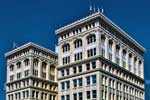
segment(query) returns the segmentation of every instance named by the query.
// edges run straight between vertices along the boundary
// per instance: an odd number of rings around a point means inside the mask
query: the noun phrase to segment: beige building
[[[7,71],[6,90],[6,100],[57,100],[57,94],[58,96],[57,88],[58,90],[57,77],[57,62],[58,64],[57,58],[57,54],[47,49],[33,43],[28,43],[15,49],[5,54],[5,55],[7,59]]]
[[[58,37],[58,44],[57,48],[58,54],[58,100],[145,100],[144,94],[144,57],[145,49],[125,32],[105,16],[105,15],[98,11],[98,12],[92,14],[88,16],[56,30],[56,33]]]

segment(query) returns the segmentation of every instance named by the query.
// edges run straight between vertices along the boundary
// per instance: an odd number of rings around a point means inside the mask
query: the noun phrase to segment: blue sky
[[[15,41],[19,46],[27,42],[31,41],[48,48],[54,50],[55,44],[57,44],[57,37],[55,34],[55,29],[88,15],[89,13],[89,4],[88,0],[0,0],[0,99],[5,100],[5,94],[4,87],[6,72],[6,60],[4,57],[4,53],[12,49],[12,45]],[[149,7],[150,1],[148,0],[91,0],[92,4],[94,4],[99,7],[103,6],[105,11],[105,15],[118,25],[137,41],[146,48],[145,61],[145,79],[150,80],[150,52],[150,24],[150,5]],[[150,92],[150,86],[146,84],[146,90]],[[150,100],[150,95],[146,93],[146,100]],[[149,85],[150,83],[148,80],[147,82]]]

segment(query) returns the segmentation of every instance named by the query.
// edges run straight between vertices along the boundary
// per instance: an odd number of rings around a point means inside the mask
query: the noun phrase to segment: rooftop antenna
[[[89,6],[90,14],[92,12],[93,8],[91,4],[90,0],[89,1]]]
[[[104,13],[104,9],[102,5],[101,10],[102,15]]]
[[[16,43],[14,41],[13,43],[13,49],[17,48],[18,47]]]

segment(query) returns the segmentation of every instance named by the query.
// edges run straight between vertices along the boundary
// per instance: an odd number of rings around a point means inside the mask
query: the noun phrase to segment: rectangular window
[[[86,65],[86,69],[89,70],[90,70],[90,63],[87,63]]]
[[[82,65],[80,65],[78,66],[79,72],[82,72]]]
[[[93,98],[97,98],[97,91],[96,90],[92,90],[92,96]]]
[[[90,91],[88,91],[86,92],[87,96],[87,100],[88,99],[92,98],[90,96]]]
[[[93,74],[92,79],[93,84],[96,84],[96,75],[94,75]]]
[[[74,75],[77,71],[76,67],[73,67],[73,69]]]
[[[89,85],[90,85],[90,76],[87,76],[86,79],[86,84]]]
[[[79,86],[81,87],[83,85],[82,80],[82,78],[79,78]]]
[[[96,61],[92,62],[92,68],[95,69],[96,67],[96,62],[94,62]]]
[[[77,94],[75,92],[73,95],[74,100],[77,100]]]
[[[10,81],[13,81],[14,79],[14,75],[11,75],[10,77]]]
[[[29,76],[29,70],[25,70],[24,75],[25,73],[25,77]]]
[[[69,69],[70,68],[66,69],[66,74],[69,75],[70,73]]]
[[[105,57],[105,50],[106,49],[102,48],[102,57]]]
[[[77,80],[75,78],[73,81],[74,87],[77,87]]]
[[[64,76],[64,70],[61,70],[61,76]]]
[[[61,100],[65,100],[65,98],[63,94],[61,97]]]
[[[83,96],[81,91],[79,94],[79,100],[83,100]]]
[[[17,73],[17,79],[20,79],[21,77],[21,73]]]
[[[65,85],[64,82],[61,82],[61,90],[64,90],[65,89]]]
[[[70,95],[66,95],[66,100],[70,100]]]
[[[70,81],[66,81],[66,85],[67,89],[70,89]]]

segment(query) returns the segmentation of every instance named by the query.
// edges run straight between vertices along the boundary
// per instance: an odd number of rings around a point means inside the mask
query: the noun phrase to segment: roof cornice
[[[141,45],[137,42],[130,36],[118,26],[103,14],[101,12],[97,12],[95,13],[94,13],[86,17],[76,21],[72,23],[60,28],[55,31],[55,32],[57,35],[61,33],[77,26],[87,22],[88,21],[89,21],[96,18],[101,18],[102,19],[108,24],[115,29],[127,39],[132,43],[138,47],[138,48],[144,52],[147,50]]]
[[[38,49],[46,52],[51,54],[55,56],[58,56],[58,54],[46,48],[31,42],[30,42],[28,43],[27,43],[19,47],[18,47],[13,50],[6,53],[5,52],[5,57],[7,57],[11,55],[20,51],[29,47],[37,48]]]

